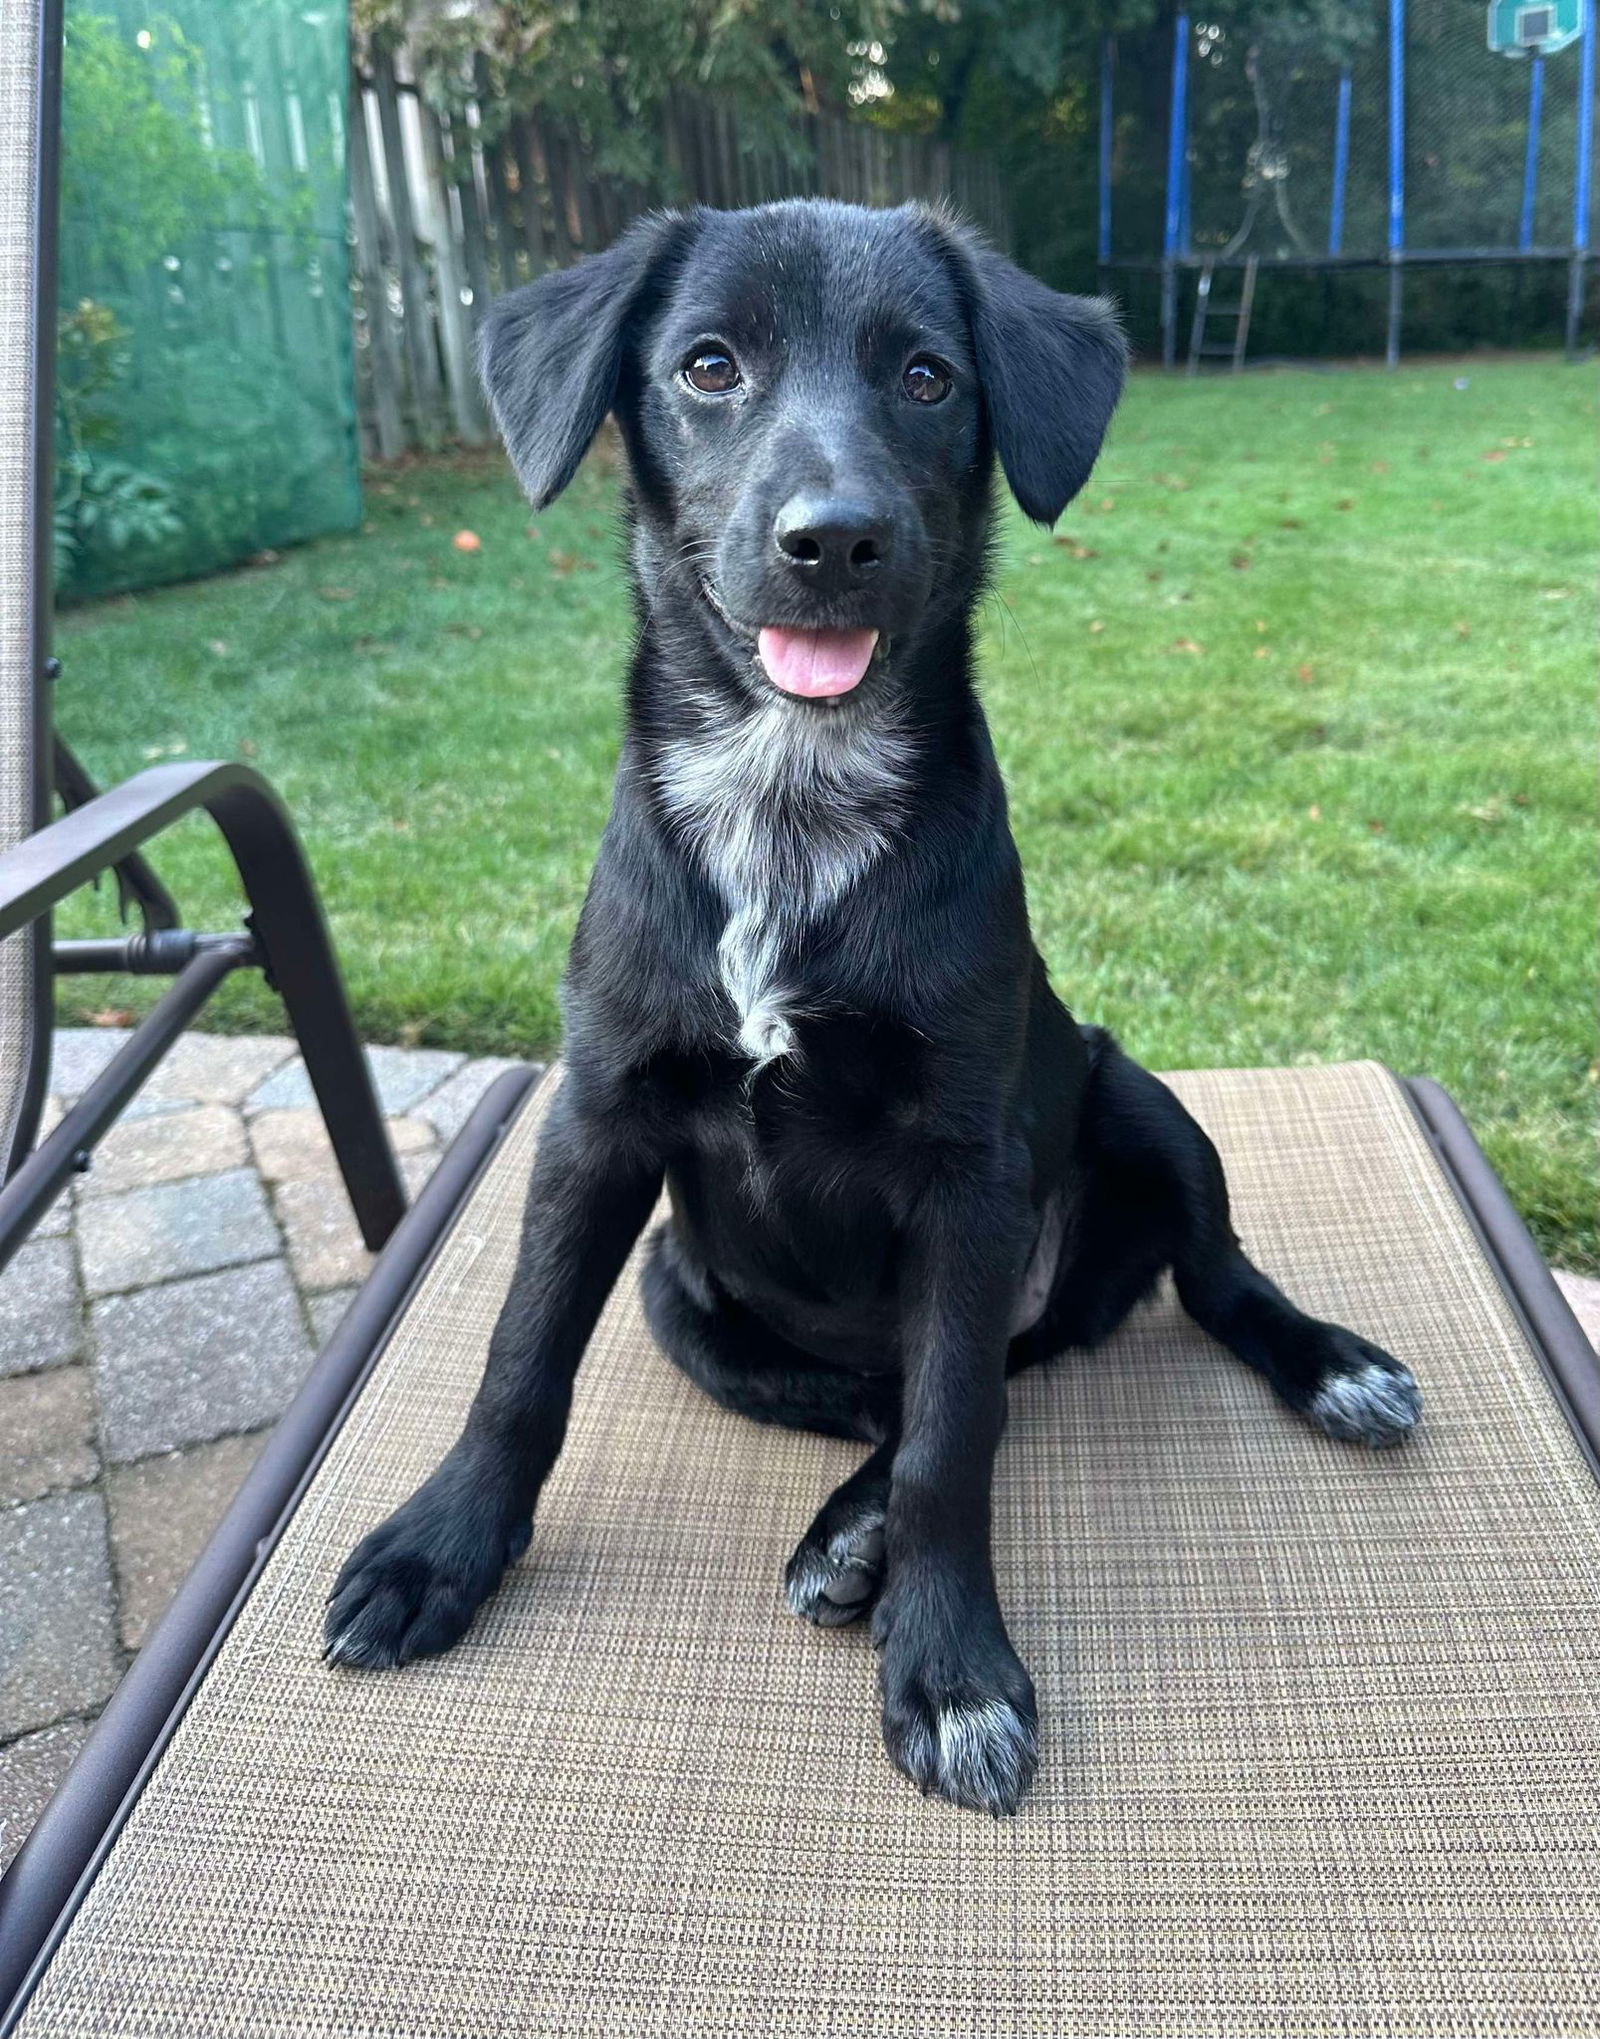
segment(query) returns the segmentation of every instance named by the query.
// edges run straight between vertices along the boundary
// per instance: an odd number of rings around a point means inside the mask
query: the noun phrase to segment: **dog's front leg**
[[[904,1402],[902,1439],[895,1458],[887,1522],[888,1577],[872,1626],[879,1647],[884,1739],[890,1756],[922,1789],[997,1815],[1014,1811],[1037,1766],[1037,1716],[1032,1682],[1006,1635],[993,1574],[990,1538],[992,1465],[1005,1417],[1007,1330],[1026,1251],[1025,1163],[1006,1155],[942,1168],[911,1214],[904,1265]]]
[[[546,1120],[528,1196],[516,1270],[491,1339],[486,1371],[461,1436],[426,1483],[351,1552],[332,1590],[324,1630],[329,1661],[377,1669],[448,1649],[466,1631],[476,1611],[529,1542],[534,1504],[563,1441],[576,1371],[597,1317],[658,1195],[662,1173],[626,1120],[580,1112],[570,1098],[570,1081]]]

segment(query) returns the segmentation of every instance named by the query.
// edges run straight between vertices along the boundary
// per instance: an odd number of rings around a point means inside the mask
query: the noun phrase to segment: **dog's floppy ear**
[[[479,330],[478,354],[481,379],[512,463],[534,508],[542,509],[564,490],[612,406],[616,394],[629,322],[662,266],[684,242],[691,222],[682,214],[654,214],[636,221],[611,247],[568,268],[551,271],[491,304]]]
[[[1056,293],[978,241],[961,236],[971,292],[971,316],[979,378],[997,453],[1011,490],[1027,517],[1051,525],[1087,481],[1122,389],[1128,349],[1109,300]]]

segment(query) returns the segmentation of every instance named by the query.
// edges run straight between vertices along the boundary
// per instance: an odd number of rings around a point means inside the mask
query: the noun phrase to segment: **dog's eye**
[[[699,393],[713,395],[727,394],[738,388],[742,379],[737,365],[730,356],[720,350],[707,348],[699,351],[686,362],[681,372],[686,383]]]
[[[913,401],[925,404],[936,404],[943,401],[950,393],[953,384],[950,372],[939,361],[929,356],[917,356],[909,363],[903,373],[902,386],[905,394]]]

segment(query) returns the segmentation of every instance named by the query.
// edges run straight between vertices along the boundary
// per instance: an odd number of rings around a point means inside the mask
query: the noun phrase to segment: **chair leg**
[[[233,854],[251,908],[247,921],[262,952],[267,980],[282,998],[324,1120],[365,1243],[371,1251],[381,1248],[406,1210],[406,1197],[308,865],[285,809],[267,787],[259,783],[233,785],[205,802]]]

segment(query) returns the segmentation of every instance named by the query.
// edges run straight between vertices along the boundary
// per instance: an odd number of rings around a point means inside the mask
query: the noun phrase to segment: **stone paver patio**
[[[229,1038],[188,1034],[0,1279],[0,1867],[9,1860],[228,1502],[368,1266],[294,1043],[285,1038]],[[367,1052],[408,1186],[415,1191],[505,1061],[382,1046]],[[51,1115],[80,1094],[125,1037],[117,1030],[58,1031],[51,1080]],[[1600,1282],[1558,1274],[1591,1340],[1600,1346]]]
[[[226,1506],[369,1266],[303,1069],[290,1038],[185,1036],[0,1279],[0,1867],[8,1861]],[[408,1187],[414,1194],[492,1079],[513,1063],[430,1050],[373,1048],[368,1059]],[[85,1089],[126,1037],[122,1030],[67,1029],[56,1033],[46,1124]]]

